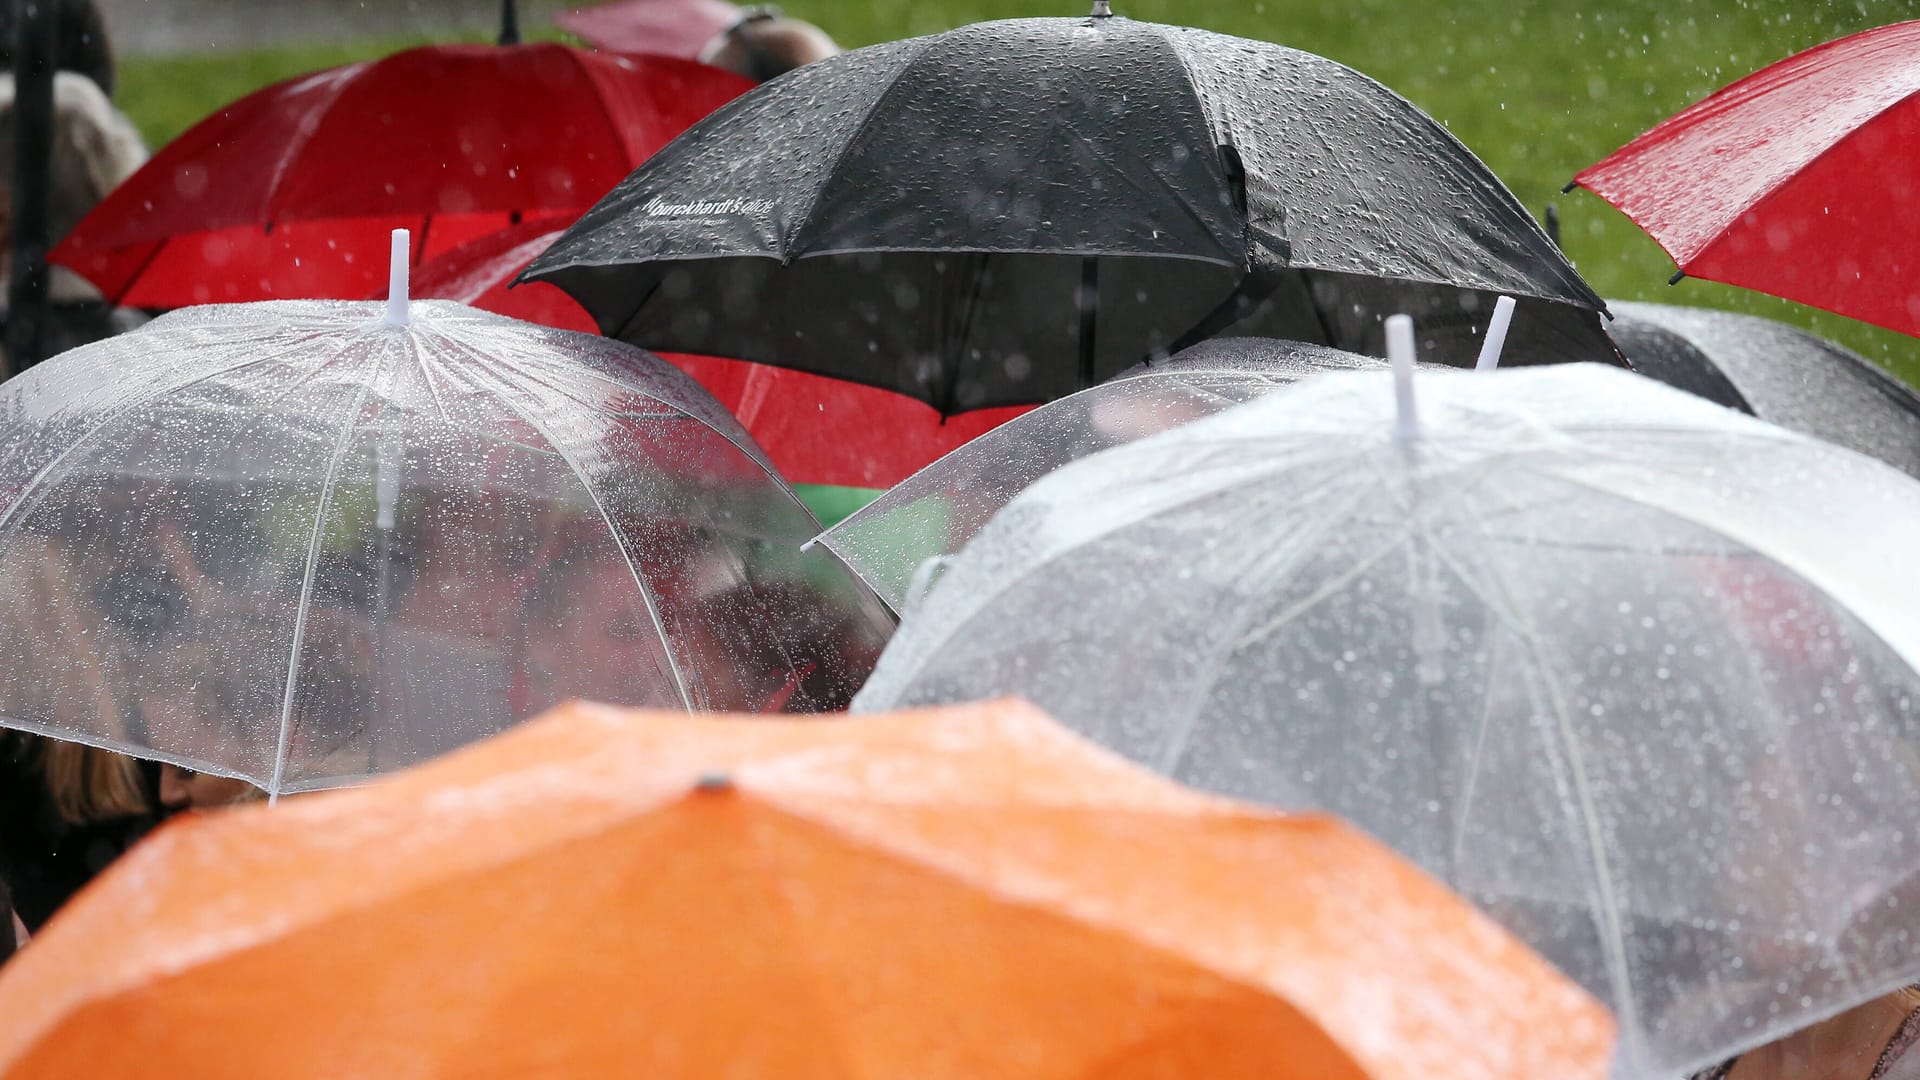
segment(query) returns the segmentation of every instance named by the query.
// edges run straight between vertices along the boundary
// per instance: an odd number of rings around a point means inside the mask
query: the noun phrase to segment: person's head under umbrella
[[[781,15],[773,7],[757,7],[746,11],[730,26],[711,40],[698,56],[700,61],[735,73],[758,82],[765,82],[803,66],[839,54],[842,50],[824,31],[805,21]]]
[[[355,632],[350,616],[333,610],[309,612],[301,644],[301,667],[290,693],[284,680],[261,674],[285,671],[288,661],[283,619],[244,611],[211,611],[185,620],[162,638],[138,697],[143,724],[174,754],[193,761],[223,762],[270,753],[286,762],[290,777],[313,761],[341,762],[368,753],[362,742],[374,700],[370,658],[362,644],[369,635]],[[168,809],[204,809],[263,797],[263,792],[247,779],[165,763],[159,771],[158,799]],[[284,745],[265,746],[262,734],[278,739],[284,725]]]
[[[528,715],[574,697],[624,704],[739,712],[824,712],[844,709],[877,656],[879,643],[867,640],[857,619],[801,580],[755,580],[731,546],[737,543],[710,529],[685,523],[655,528],[637,542],[647,557],[631,561],[611,544],[583,534],[564,546],[528,591],[521,651],[526,683],[518,711]],[[676,682],[686,687],[684,705]]]
[[[58,243],[94,207],[147,160],[147,151],[131,121],[114,107],[100,87],[88,77],[63,70],[54,77],[52,155],[49,167],[46,233],[49,243]],[[97,289],[70,269],[56,265],[51,268],[47,351],[49,355],[135,327],[145,316],[106,304]],[[15,83],[11,73],[0,73],[0,281],[5,279],[13,225],[11,187],[14,174]]]
[[[299,621],[297,679],[286,677],[296,651],[294,626],[302,568],[275,561],[270,510],[252,511],[223,483],[145,481],[102,486],[47,522],[91,554],[83,574],[74,576],[83,626],[63,637],[96,642],[102,653],[99,684],[86,694],[67,693],[73,703],[118,715],[112,731],[93,724],[101,738],[154,748],[157,759],[204,764],[204,770],[168,763],[155,776],[155,795],[165,809],[202,808],[253,797],[255,786],[233,774],[261,775],[278,759],[296,777],[304,762],[365,751],[359,740],[371,705],[364,614],[333,602],[337,591],[316,581]]]

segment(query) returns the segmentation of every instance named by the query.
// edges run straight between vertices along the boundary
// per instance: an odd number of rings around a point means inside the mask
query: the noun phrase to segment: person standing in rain
[[[135,128],[91,78],[67,70],[55,74],[53,155],[47,236],[56,244],[99,202],[146,161],[147,151]],[[141,312],[109,305],[95,287],[67,267],[52,266],[46,329],[47,356],[134,328],[147,320]],[[0,75],[0,261],[10,250],[14,132],[15,79],[9,73]]]

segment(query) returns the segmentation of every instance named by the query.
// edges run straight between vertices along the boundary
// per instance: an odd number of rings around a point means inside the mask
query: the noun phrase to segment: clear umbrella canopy
[[[1318,372],[1382,366],[1383,361],[1318,345],[1274,339],[1236,338],[1203,342],[1164,362],[1139,364],[1110,381],[1065,397],[1011,420],[940,458],[817,538],[851,567],[897,611],[905,610],[911,595],[928,584],[940,565],[926,562],[958,553],[994,513],[1040,477],[1080,458],[1209,416]]]
[[[247,779],[273,793],[323,787],[394,769],[493,732],[570,696],[687,709],[805,710],[845,703],[891,630],[882,606],[831,557],[796,550],[818,526],[730,416],[676,369],[631,347],[436,302],[412,304],[410,322],[395,326],[376,303],[279,302],[189,309],[43,364],[0,388],[0,723]]]
[[[1105,745],[1204,789],[1346,815],[1467,894],[1613,1006],[1622,1021],[1625,1075],[1673,1076],[1920,977],[1920,943],[1912,936],[1920,872],[1920,587],[1909,566],[1920,539],[1920,489],[1898,471],[1617,370],[1571,365],[1483,374],[1445,372],[1418,381],[1419,436],[1396,438],[1390,375],[1374,371],[1322,375],[1207,420],[1064,467],[1016,498],[961,554],[892,643],[855,707],[864,710],[1019,693]]]

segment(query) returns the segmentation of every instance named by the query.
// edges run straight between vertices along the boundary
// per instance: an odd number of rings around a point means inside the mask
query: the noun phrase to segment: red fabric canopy
[[[1771,293],[1910,334],[1920,333],[1920,215],[1912,210],[1920,190],[1920,20],[1870,30],[1799,53],[1738,81],[1661,123],[1575,178],[1652,234],[1686,274]]]
[[[724,0],[623,0],[555,15],[554,23],[597,48],[623,52],[648,52],[697,59],[705,45],[741,17],[742,9]]]
[[[51,255],[88,278],[116,303],[166,309],[198,303],[296,297],[361,298],[384,281],[388,234],[396,226],[412,229],[422,259],[527,217],[581,213],[655,150],[752,84],[724,71],[672,58],[593,53],[552,44],[430,46],[304,76],[266,88],[225,107],[172,142],[95,209]]]
[[[888,488],[939,457],[1030,408],[1026,406],[974,411],[943,420],[935,409],[906,395],[809,373],[730,359],[662,354],[703,385],[740,419],[790,483]],[[457,300],[487,310],[564,329],[597,332],[592,320],[570,297],[552,285],[536,282],[509,289],[509,282],[565,228],[565,219],[530,222],[471,242],[418,266],[410,289],[416,297]]]

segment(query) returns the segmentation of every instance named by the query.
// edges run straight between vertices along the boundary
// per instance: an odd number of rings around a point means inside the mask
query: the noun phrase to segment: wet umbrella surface
[[[739,98],[649,160],[532,265],[527,277],[557,283],[581,302],[607,334],[660,350],[736,357],[823,373],[913,394],[947,413],[1060,398],[1159,353],[1230,328],[1381,354],[1380,319],[1396,310],[1420,314],[1430,360],[1470,364],[1496,292],[1522,299],[1513,334],[1523,354],[1612,361],[1593,295],[1502,184],[1436,121],[1373,80],[1314,54],[1197,30],[1099,17],[999,21],[867,48],[810,65]]]
[[[0,723],[247,779],[273,793],[328,786],[406,765],[485,735],[571,696],[686,709],[827,709],[850,698],[891,628],[880,604],[832,559],[796,551],[818,526],[724,409],[670,365],[614,341],[531,326],[440,301],[397,307],[369,303],[285,302],[192,309],[45,363],[0,390],[0,631],[7,668],[0,682]]]
[[[1773,320],[1710,309],[1616,301],[1610,331],[1638,372],[1767,421],[1875,457],[1920,479],[1920,395],[1866,358],[1804,331]]]
[[[600,54],[545,43],[518,46],[450,45],[414,49],[289,80],[230,103],[172,142],[100,204],[52,255],[90,280],[113,302],[150,308],[283,298],[363,299],[385,279],[385,237],[396,226],[414,230],[422,258],[527,218],[578,215],[649,154],[751,84],[724,71],[673,58]]]
[[[1205,341],[1166,361],[1138,365],[1114,379],[1039,408],[998,427],[921,470],[817,538],[860,575],[896,611],[905,610],[915,592],[929,583],[939,567],[924,567],[926,561],[956,554],[1000,508],[1045,474],[1098,451],[1137,440],[1225,410],[1319,372],[1381,366],[1385,361],[1304,343],[1250,338]]]
[[[1914,150],[1920,143],[1920,19],[1876,28],[1820,45],[1759,70],[1669,118],[1586,170],[1574,181],[1618,208],[1659,242],[1684,274],[1768,292],[1912,335],[1920,335],[1920,289],[1915,285],[1914,252],[1920,249],[1920,216],[1911,211],[1920,176]]]
[[[901,481],[925,465],[1025,411],[1025,406],[974,411],[947,419],[920,400],[886,390],[786,368],[722,358],[669,353],[662,357],[687,372],[742,422],[782,474],[791,483],[883,487]],[[593,320],[567,295],[547,283],[524,283],[509,289],[508,283],[564,231],[565,223],[543,219],[504,229],[450,250],[419,267],[415,286],[420,295],[449,299],[550,326],[594,332]]]
[[[174,823],[86,893],[0,979],[0,1078],[190,1072],[210,1078],[371,1076],[765,1078],[917,1077],[933,1080],[1199,1077],[1262,1080],[1602,1080],[1614,1027],[1597,1003],[1455,896],[1357,830],[1319,815],[1284,816],[1205,797],[1116,760],[1017,701],[826,723],[634,713],[581,703],[382,785]]]
[[[1909,562],[1920,541],[1920,488],[1898,471],[1612,368],[1572,365],[1497,372],[1423,374],[1416,385],[1418,433],[1397,435],[1394,382],[1385,371],[1321,375],[1212,418],[1068,465],[1028,489],[977,535],[893,641],[855,707],[875,709],[1018,693],[1104,745],[1207,790],[1340,813],[1450,882],[1614,1007],[1630,1066],[1663,1077],[1711,1063],[1920,977],[1913,913],[1920,904],[1920,591]]]

